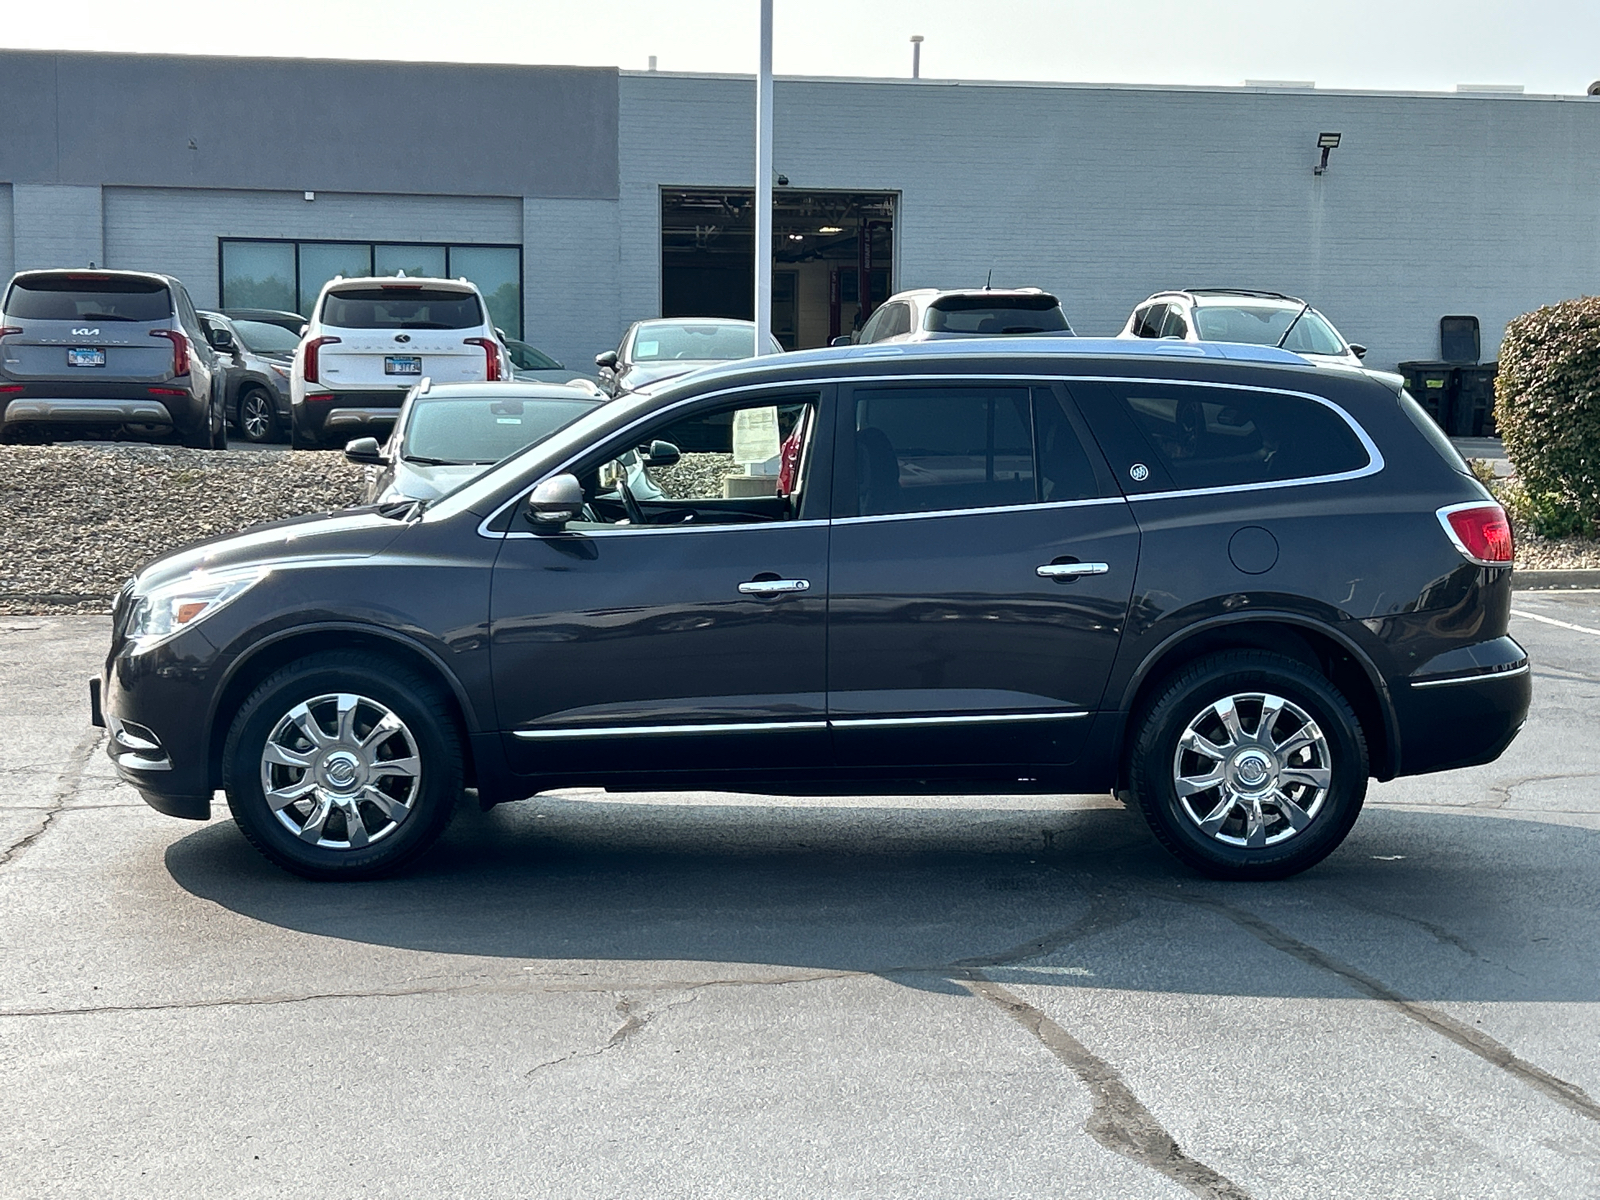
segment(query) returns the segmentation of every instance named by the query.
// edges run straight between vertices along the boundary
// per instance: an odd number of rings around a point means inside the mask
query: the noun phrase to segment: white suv
[[[1307,302],[1280,293],[1242,289],[1198,288],[1166,291],[1151,296],[1135,308],[1118,337],[1230,342],[1278,347],[1298,354],[1314,364],[1331,364],[1360,367],[1367,347],[1348,342],[1329,320]]]
[[[304,449],[336,444],[373,427],[391,427],[407,392],[425,376],[436,383],[509,380],[512,376],[508,350],[491,321],[478,288],[466,280],[403,277],[335,278],[323,287],[294,357],[291,379],[292,446]]]

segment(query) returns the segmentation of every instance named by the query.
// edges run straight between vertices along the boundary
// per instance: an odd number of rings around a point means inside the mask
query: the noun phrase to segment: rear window
[[[1335,409],[1308,398],[1285,393],[1138,383],[1117,386],[1114,391],[1176,488],[1191,489],[1234,486],[1334,475],[1360,470],[1370,464],[1370,454],[1350,425]]]
[[[482,326],[484,321],[481,305],[475,294],[424,287],[385,286],[329,292],[324,302],[321,320],[324,325],[350,329],[467,329]]]
[[[133,280],[119,277],[63,275],[34,277],[14,281],[5,303],[5,314],[11,318],[40,320],[85,321],[161,322],[169,320],[172,314],[172,301],[167,286],[157,281]]]
[[[924,319],[924,330],[931,332],[966,333],[991,335],[1055,332],[1070,332],[1070,327],[1055,296],[1043,294],[1036,296],[995,298],[976,296],[944,297],[933,301]]]

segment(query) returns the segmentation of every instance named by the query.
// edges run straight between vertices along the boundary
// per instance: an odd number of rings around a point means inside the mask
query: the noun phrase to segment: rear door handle
[[[1039,577],[1049,579],[1068,579],[1084,576],[1101,575],[1109,572],[1109,565],[1105,563],[1079,562],[1055,563],[1038,566],[1035,571]]]
[[[742,594],[754,596],[769,596],[806,592],[811,586],[807,579],[758,579],[738,584],[738,591]]]

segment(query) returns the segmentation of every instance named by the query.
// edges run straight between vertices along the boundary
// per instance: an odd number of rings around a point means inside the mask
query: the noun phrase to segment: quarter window
[[[1367,450],[1348,422],[1331,407],[1304,397],[1275,392],[1132,383],[1112,389],[1175,486],[1181,489],[1235,486],[1339,474],[1362,469],[1371,462]]]

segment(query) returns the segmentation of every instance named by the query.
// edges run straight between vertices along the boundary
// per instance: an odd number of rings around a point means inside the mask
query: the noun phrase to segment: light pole
[[[912,35],[910,39],[913,49],[912,72],[912,79],[920,79],[920,50],[924,39],[923,35]]]
[[[758,356],[767,353],[770,345],[772,312],[771,301],[772,268],[773,106],[772,49],[773,0],[760,0],[760,40],[756,112],[755,228],[754,232],[755,352]]]

